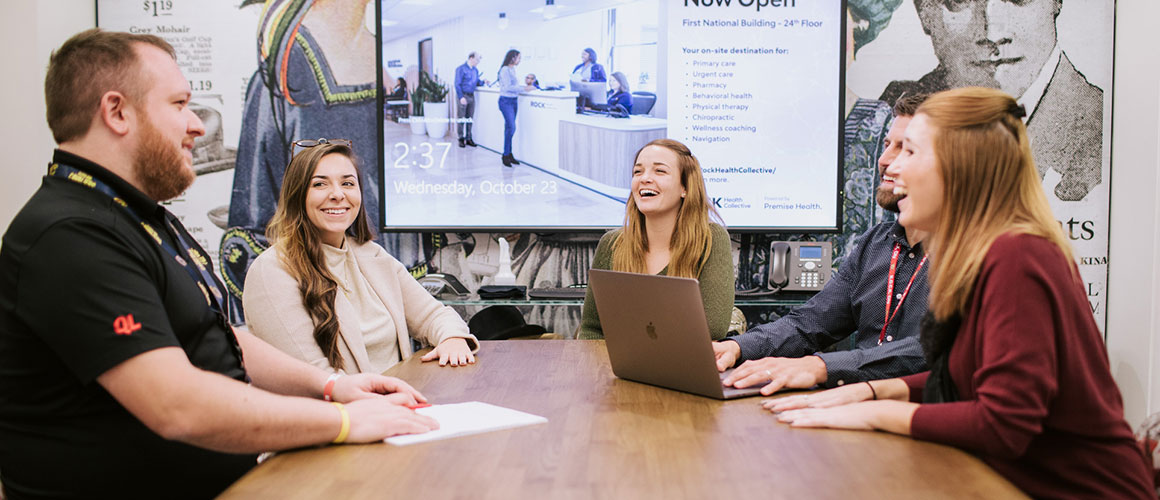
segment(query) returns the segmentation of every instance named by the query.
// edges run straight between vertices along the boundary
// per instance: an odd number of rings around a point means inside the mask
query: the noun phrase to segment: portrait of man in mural
[[[1060,183],[1046,187],[1062,201],[1082,200],[1101,180],[1103,113],[1103,91],[1090,83],[1075,67],[1059,46],[1056,22],[1064,0],[914,0],[924,32],[929,36],[939,65],[917,81],[893,81],[880,97],[889,102],[906,93],[929,93],[956,87],[979,86],[998,88],[1014,96],[1027,110],[1027,128],[1041,177],[1051,168],[1060,174]]]

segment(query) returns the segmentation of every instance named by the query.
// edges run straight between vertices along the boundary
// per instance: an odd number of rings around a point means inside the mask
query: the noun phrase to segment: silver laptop
[[[619,272],[592,269],[589,275],[589,286],[593,292],[613,372],[620,378],[718,399],[731,399],[759,394],[761,385],[744,389],[726,388],[721,381],[729,374],[717,371],[699,285],[696,279]]]

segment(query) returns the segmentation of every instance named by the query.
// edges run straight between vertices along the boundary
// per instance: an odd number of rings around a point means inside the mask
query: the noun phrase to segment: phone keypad
[[[802,271],[799,278],[795,278],[794,281],[801,286],[807,288],[818,288],[822,285],[823,279],[819,272]]]

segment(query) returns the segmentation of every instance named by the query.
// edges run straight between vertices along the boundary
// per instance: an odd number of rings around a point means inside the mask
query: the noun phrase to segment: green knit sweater
[[[698,278],[711,337],[715,340],[723,339],[727,332],[734,302],[735,283],[729,236],[726,230],[718,224],[710,223],[712,239],[709,257]],[[592,292],[589,288],[583,305],[581,322],[578,339],[602,339],[604,336]],[[623,229],[616,229],[605,234],[599,242],[593,261],[592,269],[611,270],[612,244],[621,233]],[[667,275],[667,265],[658,275]]]

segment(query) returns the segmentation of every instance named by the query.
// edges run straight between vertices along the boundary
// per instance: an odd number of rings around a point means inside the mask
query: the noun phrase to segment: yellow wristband
[[[350,426],[350,418],[349,414],[342,403],[336,402],[332,402],[338,409],[340,411],[342,419],[341,428],[337,437],[331,443],[338,444],[344,443],[349,434]]]

